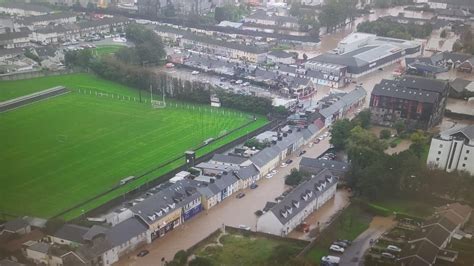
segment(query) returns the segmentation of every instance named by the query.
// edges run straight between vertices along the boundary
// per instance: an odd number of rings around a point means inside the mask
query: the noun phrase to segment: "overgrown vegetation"
[[[327,32],[331,32],[338,27],[346,24],[347,20],[353,20],[356,15],[356,10],[355,6],[357,1],[353,0],[329,0],[322,8],[320,14],[318,18],[321,25],[327,27]]]
[[[453,45],[453,51],[458,52],[462,52],[469,53],[474,55],[474,40],[471,27],[469,26],[464,26],[460,39],[456,41]]]
[[[414,38],[426,38],[431,35],[432,29],[432,25],[428,23],[422,25],[418,25],[413,23],[403,24],[381,19],[374,21],[366,21],[361,23],[356,27],[359,32],[371,33],[380,36],[395,38],[410,40]]]

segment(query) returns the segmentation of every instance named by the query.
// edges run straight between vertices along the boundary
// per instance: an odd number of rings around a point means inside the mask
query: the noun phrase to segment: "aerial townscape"
[[[57,266],[334,266],[426,266],[474,266],[474,0],[0,0],[0,266],[44,265]]]

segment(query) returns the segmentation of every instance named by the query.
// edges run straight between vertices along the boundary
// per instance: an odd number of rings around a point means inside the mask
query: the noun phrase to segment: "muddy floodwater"
[[[151,252],[145,257],[137,257],[138,249],[136,252],[122,258],[116,265],[158,265],[157,262],[164,258],[168,261],[172,259],[176,252],[182,249],[187,249],[200,241],[224,224],[237,227],[242,224],[251,227],[251,230],[255,230],[257,219],[255,212],[262,209],[267,201],[274,201],[276,197],[280,196],[285,190],[290,189],[284,183],[284,177],[290,172],[292,168],[298,168],[300,157],[294,155],[290,157],[293,161],[288,167],[277,167],[278,173],[273,177],[269,179],[263,177],[258,183],[258,188],[254,189],[247,189],[243,191],[246,195],[242,199],[237,199],[235,194],[226,199],[220,204],[207,211],[202,212],[192,219],[170,232],[162,238],[156,240],[150,244],[143,247]],[[335,199],[328,202],[321,210],[316,212],[311,221],[319,220],[324,223],[339,209],[347,203],[348,199],[347,191],[338,191]],[[310,157],[317,157],[329,148],[329,142],[327,138],[310,148],[307,146],[300,148],[307,151],[305,156]],[[300,153],[297,150],[295,154]]]

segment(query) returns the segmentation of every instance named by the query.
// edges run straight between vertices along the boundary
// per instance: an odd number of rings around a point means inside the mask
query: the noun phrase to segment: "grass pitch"
[[[76,204],[93,197],[116,185],[123,177],[136,176],[200,144],[205,140],[236,128],[250,121],[249,115],[241,115],[234,111],[223,114],[210,113],[210,107],[204,106],[185,107],[158,109],[151,109],[150,105],[126,100],[121,100],[81,93],[73,92],[0,114],[0,141],[2,149],[0,156],[0,210],[17,215],[33,215],[48,218]],[[137,92],[115,83],[106,81],[87,74],[68,75],[0,83],[0,91],[3,98],[10,98],[59,85],[77,89],[91,88],[108,93],[116,93],[138,98]],[[72,218],[81,214],[82,210],[89,210],[176,167],[185,162],[177,162],[125,186],[66,215],[65,218]],[[203,154],[265,124],[266,120],[259,118],[256,122],[199,151],[198,156]]]

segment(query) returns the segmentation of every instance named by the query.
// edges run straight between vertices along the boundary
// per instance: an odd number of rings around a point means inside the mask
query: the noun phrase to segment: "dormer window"
[[[291,214],[293,209],[292,207],[286,206],[286,208],[289,214]]]
[[[161,217],[163,214],[162,210],[158,211],[160,212],[155,212],[155,214],[159,217]]]
[[[283,217],[286,218],[288,215],[287,211],[285,210],[281,210],[280,212]]]
[[[174,203],[170,204],[168,204],[169,208],[171,209],[175,208],[176,204]]]
[[[294,207],[297,208],[299,207],[300,203],[297,201],[295,200],[292,202]]]
[[[162,208],[162,210],[165,214],[166,213],[169,211],[169,207],[164,207],[166,208]]]

